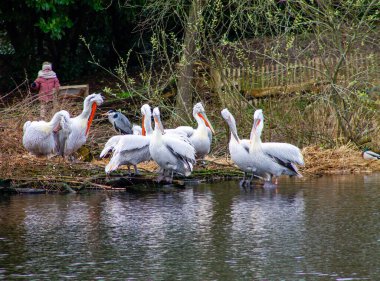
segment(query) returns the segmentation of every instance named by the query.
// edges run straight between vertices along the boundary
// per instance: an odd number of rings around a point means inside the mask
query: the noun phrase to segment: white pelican
[[[236,122],[232,114],[227,109],[223,109],[221,112],[222,117],[224,118],[228,125],[230,129],[231,134],[229,144],[229,150],[232,161],[244,172],[244,177],[241,184],[245,184],[246,174],[248,173],[252,173],[251,181],[254,175],[259,178],[264,178],[268,179],[269,175],[264,173],[260,174],[259,173],[256,168],[257,164],[255,160],[249,152],[250,142],[246,139],[240,139],[238,135],[236,126]]]
[[[56,135],[61,128],[64,122],[67,123],[70,118],[69,112],[62,110],[54,114],[54,115],[50,122],[40,121],[28,121],[24,124],[23,129],[23,145],[28,151],[34,155],[39,156],[51,156],[57,152],[57,144],[58,146]]]
[[[260,171],[265,172],[275,177],[275,184],[277,184],[277,178],[284,173],[285,175],[302,177],[295,164],[304,165],[303,157],[299,148],[293,145],[286,143],[276,143],[278,142],[264,143],[261,142],[261,135],[264,124],[264,117],[261,109],[257,109],[254,114],[254,120],[250,138],[251,144],[249,149],[250,153],[257,161],[256,168]]]
[[[130,175],[130,165],[133,165],[135,170],[135,174],[139,174],[139,172],[136,165],[142,162],[151,160],[149,149],[150,140],[150,136],[132,135],[123,135],[121,136],[115,136],[109,139],[104,148],[100,156],[101,157],[105,156],[112,148],[113,150],[113,154],[109,162],[105,168],[105,172],[108,174],[117,169],[121,165],[128,165],[128,171]],[[111,144],[114,142],[115,144]],[[114,146],[111,148],[109,147]]]
[[[62,156],[69,156],[80,148],[86,142],[87,138],[93,118],[95,114],[96,108],[103,103],[103,97],[99,94],[91,94],[85,98],[83,106],[83,110],[81,114],[69,120],[70,133],[66,136],[61,131],[59,134],[59,141],[61,146],[64,147]]]
[[[185,133],[194,147],[196,152],[196,157],[199,159],[203,159],[210,151],[211,144],[212,140],[212,134],[215,133],[213,128],[206,114],[202,103],[196,103],[193,108],[193,116],[197,122],[198,126],[196,129],[189,126],[181,126],[174,129],[168,129],[164,132],[177,133],[175,132]]]
[[[193,164],[195,164],[195,149],[187,139],[183,137],[170,134],[164,134],[164,129],[161,122],[159,109],[156,107],[153,111],[153,115],[155,126],[150,142],[149,149],[152,159],[162,168],[162,175],[159,176],[158,181],[160,181],[171,173],[170,182],[172,181],[174,172],[185,176],[189,176],[193,169]]]

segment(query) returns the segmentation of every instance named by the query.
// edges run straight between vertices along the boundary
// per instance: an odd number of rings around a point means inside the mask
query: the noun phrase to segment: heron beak
[[[92,110],[90,116],[88,120],[86,131],[86,136],[88,135],[90,128],[91,125],[97,108],[97,104],[95,101],[92,105]]]
[[[108,116],[108,112],[104,113],[102,113],[101,116]]]
[[[142,120],[142,135],[145,136],[146,136],[145,120],[145,115],[143,115]]]
[[[208,119],[207,115],[203,112],[202,113],[198,113],[198,116],[204,121],[206,126],[209,127],[213,134],[215,134],[215,132],[209,120]]]

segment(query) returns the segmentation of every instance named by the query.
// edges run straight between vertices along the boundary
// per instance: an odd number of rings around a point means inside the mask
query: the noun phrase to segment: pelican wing
[[[300,175],[297,168],[293,163],[289,161],[285,161],[275,156],[268,153],[264,153],[269,157],[276,163],[288,169],[292,174],[293,171],[294,175]],[[291,173],[290,175],[292,175]]]
[[[27,129],[31,124],[33,122],[29,121],[26,121],[23,126],[23,131],[24,135]]]
[[[194,131],[195,130],[191,127],[189,126],[180,126],[174,129],[165,129],[165,133],[167,133],[183,135],[187,136],[189,138],[193,135]]]
[[[61,127],[59,132],[53,132],[53,133],[55,144],[57,154],[61,156],[64,156],[66,144],[68,138],[71,132],[70,121],[69,113],[67,112],[66,111],[67,115],[66,117],[62,117],[60,123],[60,127]]]
[[[267,143],[262,143],[262,148],[263,152],[272,156],[280,161],[285,163],[289,162],[294,163],[300,165],[304,165],[304,162],[303,157],[299,148],[293,145],[286,143],[269,142]]]
[[[165,137],[164,136],[163,141],[168,150],[177,158],[185,162],[185,163],[189,163],[194,164],[195,162],[195,150],[188,139],[186,138],[181,137],[177,138],[171,137]]]
[[[116,152],[125,152],[134,150],[138,150],[144,148],[148,146],[149,148],[150,141],[150,137],[138,135],[124,135],[122,136],[118,136],[120,137],[118,142],[114,150],[116,154]]]
[[[99,157],[102,158],[108,154],[111,150],[113,151],[118,143],[120,139],[122,136],[117,135],[119,136],[114,136],[109,139],[106,143]]]

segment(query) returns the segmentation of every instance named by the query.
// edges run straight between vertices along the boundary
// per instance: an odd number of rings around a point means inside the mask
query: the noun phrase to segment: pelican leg
[[[239,186],[242,188],[246,189],[247,183],[249,186],[249,182],[250,181],[246,180],[246,176],[247,174],[245,171],[244,174],[243,179],[239,181]]]
[[[165,181],[169,183],[172,183],[174,174],[174,172],[172,169],[170,174],[170,171],[169,174],[171,175],[166,175],[165,177]]]
[[[275,177],[274,184],[277,185],[278,185],[278,177]]]
[[[161,174],[157,177],[156,182],[159,183],[163,180],[165,179],[165,170],[160,168],[160,170]]]
[[[134,165],[135,175],[140,175],[140,173],[137,167],[137,165]]]

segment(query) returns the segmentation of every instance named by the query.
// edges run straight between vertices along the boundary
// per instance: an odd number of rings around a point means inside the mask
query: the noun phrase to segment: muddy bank
[[[20,193],[25,192],[78,192],[86,190],[130,190],[151,191],[161,187],[166,184],[156,182],[158,166],[152,161],[138,165],[141,175],[128,175],[127,167],[122,167],[108,176],[104,172],[104,168],[110,159],[98,160],[93,160],[89,162],[78,161],[74,163],[67,162],[58,157],[49,159],[43,158],[38,158],[25,154],[9,156],[0,160],[0,191]],[[304,179],[331,174],[347,174],[380,172],[380,161],[374,160],[364,160],[361,156],[361,152],[353,147],[344,146],[333,149],[324,149],[313,146],[302,149],[305,160],[305,167],[299,167]],[[228,157],[216,157],[208,156],[206,166],[196,165],[193,174],[188,178],[174,178],[173,187],[180,187],[191,184],[196,184],[203,181],[216,181],[241,178],[243,174],[232,162]]]

